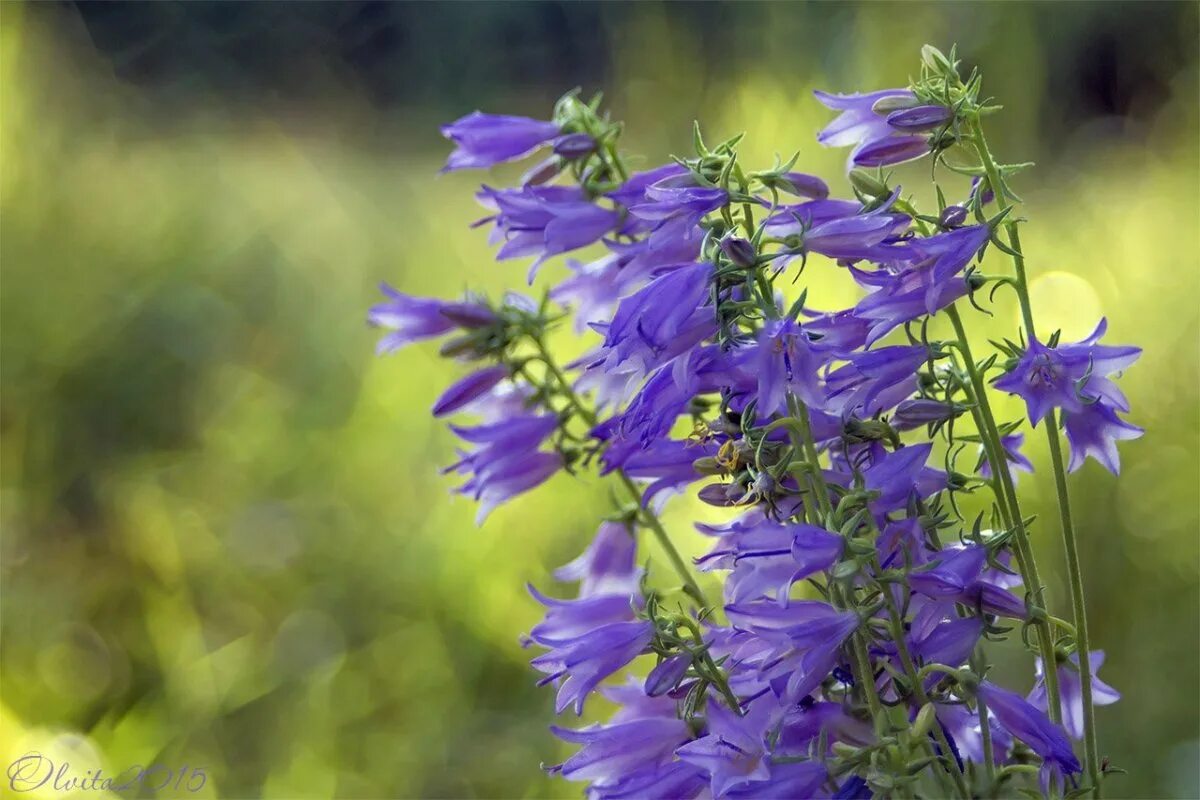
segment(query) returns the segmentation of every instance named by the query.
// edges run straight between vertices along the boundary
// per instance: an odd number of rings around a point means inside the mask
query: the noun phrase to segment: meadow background
[[[1102,751],[1131,774],[1110,781],[1108,796],[1200,798],[1198,392],[1198,7],[1195,3],[941,4],[274,4],[0,5],[0,10],[0,507],[2,580],[0,762],[38,749],[82,772],[153,763],[206,767],[205,797],[572,797],[580,789],[539,772],[567,752],[547,732],[552,692],[537,689],[518,638],[540,615],[523,588],[581,549],[606,501],[603,484],[560,478],[474,529],[473,510],[436,471],[452,458],[453,439],[426,412],[455,369],[419,347],[379,361],[364,316],[382,279],[418,295],[521,284],[524,265],[492,263],[471,195],[479,174],[434,175],[448,149],[435,125],[475,109],[543,116],[563,90],[602,89],[647,167],[688,148],[693,118],[716,138],[748,129],[743,154],[753,163],[804,147],[803,169],[837,179],[846,153],[818,150],[812,138],[829,117],[810,94],[896,86],[914,72],[921,43],[958,44],[965,60],[984,66],[987,90],[1007,105],[988,136],[1003,160],[1039,162],[1015,182],[1028,204],[1025,239],[1040,324],[1077,338],[1107,313],[1112,341],[1141,344],[1146,353],[1122,380],[1146,437],[1124,445],[1119,482],[1091,462],[1072,478],[1095,641],[1109,653],[1102,674],[1126,699],[1099,712]],[[1068,610],[1049,474],[1022,478],[1055,608]],[[839,275],[807,272],[830,308],[853,298]],[[979,335],[1014,329],[1012,298],[1001,296]],[[667,518],[674,534],[693,554],[703,548],[682,506]],[[1040,437],[1031,437],[1034,462],[1047,465]]]

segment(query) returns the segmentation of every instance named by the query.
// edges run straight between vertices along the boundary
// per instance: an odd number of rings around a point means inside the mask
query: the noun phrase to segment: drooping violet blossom
[[[389,300],[371,307],[368,314],[369,324],[392,330],[379,341],[376,350],[380,354],[393,352],[411,343],[439,336],[456,329],[469,329],[483,327],[496,321],[496,314],[483,303],[469,301],[455,302],[412,296],[398,291],[384,283],[379,287]]]
[[[666,272],[645,287],[621,301],[610,324],[603,326],[603,369],[643,375],[694,347],[715,332],[715,324],[711,310],[705,308],[713,268],[711,264],[703,262],[679,266]]]
[[[1027,457],[1022,454],[1020,450],[1024,443],[1024,433],[1013,433],[1001,436],[1001,444],[1004,452],[1010,475],[1015,483],[1019,471],[1030,473],[1034,471],[1033,466]],[[979,474],[986,479],[991,479],[994,474],[989,460],[984,458],[979,468]]]
[[[516,116],[486,114],[475,111],[441,128],[442,135],[455,143],[456,148],[450,155],[442,171],[446,172],[471,168],[485,168],[525,157],[560,134],[560,128],[553,123]]]
[[[711,702],[706,711],[707,734],[678,748],[676,752],[680,759],[704,769],[711,777],[711,788],[714,797],[726,796],[732,789],[768,780],[772,774],[767,759],[766,731],[772,722],[771,717],[780,713],[779,709],[765,700],[753,703],[741,715],[716,702]]]
[[[562,581],[579,581],[579,597],[613,594],[629,597],[637,592],[641,571],[636,565],[636,543],[635,532],[626,524],[607,521],[601,524],[595,537],[586,550],[576,558],[553,572],[555,579]]]
[[[491,511],[508,500],[538,486],[562,468],[562,458],[556,453],[542,452],[538,447],[555,430],[557,423],[553,415],[532,413],[472,427],[450,426],[457,436],[477,448],[470,451],[459,451],[460,460],[442,471],[470,475],[468,481],[454,491],[471,497],[479,503],[476,523],[481,525]]]
[[[808,694],[827,677],[839,661],[838,649],[860,624],[858,616],[852,611],[839,611],[820,601],[795,600],[784,606],[772,600],[727,605],[724,611],[735,629],[755,634],[766,646],[759,658],[747,660],[756,666],[759,678],[779,686],[781,695],[796,701]]]
[[[1069,657],[1070,664],[1062,663],[1057,666],[1058,683],[1062,716],[1064,727],[1072,738],[1079,740],[1084,737],[1084,706],[1078,654],[1074,653]],[[1105,662],[1105,651],[1099,650],[1090,653],[1093,701],[1096,706],[1104,706],[1112,704],[1121,699],[1121,694],[1095,675]],[[1044,711],[1048,706],[1043,663],[1039,657],[1035,664],[1037,682],[1028,697],[1030,703]]]
[[[879,101],[889,99],[915,102],[915,96],[907,89],[889,89],[862,94],[837,95],[819,91],[813,92],[817,99],[828,108],[841,112],[817,137],[820,143],[829,147],[853,147],[847,163],[847,170],[856,167],[881,167],[900,163],[921,157],[930,151],[924,136],[900,134],[889,122],[888,116],[877,112],[875,108]]]
[[[526,186],[519,189],[496,190],[484,185],[477,197],[480,203],[497,213],[478,221],[477,226],[491,221],[494,227],[489,237],[489,244],[501,244],[495,258],[502,260],[530,256],[536,256],[527,276],[529,283],[533,282],[539,268],[546,259],[593,244],[612,231],[621,219],[617,210],[603,208],[587,200],[579,189],[556,186]]]
[[[920,345],[883,347],[847,355],[846,364],[825,375],[828,398],[826,408],[847,417],[855,413],[869,417],[896,406],[916,390],[917,370],[929,359],[928,349]]]
[[[620,783],[627,775],[646,767],[659,766],[669,761],[671,753],[690,738],[686,723],[674,717],[653,716],[607,725],[593,725],[586,728],[573,730],[555,726],[550,727],[554,734],[565,741],[582,745],[582,748],[561,764],[551,769],[571,781],[590,781],[601,786]]]
[[[1014,692],[1004,689],[989,681],[980,682],[978,692],[987,704],[989,710],[1003,728],[1026,744],[1043,759],[1047,767],[1058,770],[1067,775],[1078,774],[1081,770],[1081,766],[1062,727],[1054,723],[1041,711]]]
[[[532,659],[531,666],[547,675],[538,685],[560,681],[555,706],[556,714],[571,706],[577,714],[581,714],[587,697],[602,680],[622,669],[649,646],[653,636],[653,624],[647,621],[636,620],[613,622],[593,621],[581,616],[574,621],[583,632],[577,635],[557,638],[530,636],[537,644],[550,648],[549,652]],[[608,604],[596,604],[606,610]]]
[[[765,597],[774,597],[780,605],[788,605],[791,586],[809,576],[829,568],[841,556],[845,539],[812,525],[786,525],[770,521],[761,512],[753,511],[727,526],[697,525],[700,532],[719,538],[719,543],[705,556],[696,561],[700,571],[732,570],[725,583],[725,599],[732,604]]]
[[[871,504],[871,510],[879,515],[907,506],[910,498],[927,498],[946,486],[946,476],[944,472],[929,467],[925,465],[932,448],[931,444],[920,444],[902,448],[877,461],[863,472],[866,488],[879,495]]]

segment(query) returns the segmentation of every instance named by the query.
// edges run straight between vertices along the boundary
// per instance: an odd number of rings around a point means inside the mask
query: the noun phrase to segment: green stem
[[[685,590],[700,606],[709,606],[708,601],[681,555],[675,547],[657,515],[642,504],[642,492],[628,475],[621,469],[616,474],[638,509],[638,514],[645,526],[650,529],[665,552],[682,581]],[[570,382],[550,353],[541,337],[531,337],[539,355],[539,359],[559,384],[562,392],[581,419],[590,427],[594,427],[598,421],[593,411],[581,401]]]
[[[1044,422],[1051,457],[1060,516],[1060,525],[1066,557],[1074,617],[1083,706],[1085,765],[1093,784],[1093,797],[1102,797],[1100,764],[1095,720],[1089,637],[1086,616],[1086,604],[1076,536],[1068,491],[1056,416],[1052,413]],[[1017,221],[1005,222],[1016,278],[1015,286],[1026,331],[1031,340],[1037,336],[1028,289],[1027,277]],[[973,125],[975,149],[983,166],[999,207],[1002,211],[1010,207],[998,166],[988,147],[982,126],[976,118]],[[1058,670],[1054,661],[1044,661],[1043,671],[1046,676]]]
[[[902,615],[897,607],[889,586],[880,585],[881,594],[885,601],[892,637],[906,675],[912,685],[912,690],[920,705],[924,706],[930,703],[930,699],[925,689],[907,644]],[[964,776],[940,722],[933,726],[933,733],[942,753],[941,761],[954,782],[956,788],[962,798],[970,798],[971,794]],[[877,556],[873,556],[871,566],[876,575],[883,572]]]
[[[983,380],[972,354],[965,329],[956,308],[952,304],[946,311],[953,325],[971,385],[973,413],[995,481],[997,502],[1006,525],[1014,532],[1015,554],[1028,588],[1040,610],[1046,607],[1044,589],[1026,529],[998,429]],[[1038,617],[1034,622],[1043,664],[1054,664],[1054,643],[1049,624],[1044,617]],[[1062,720],[1056,669],[1044,670],[1050,718],[1056,722]]]
[[[856,630],[851,638],[851,650],[853,658],[852,670],[856,684],[861,687],[866,698],[876,736],[886,735],[884,724],[887,720],[887,716],[876,688],[873,669],[870,663],[869,653],[861,631]],[[848,603],[838,584],[830,584],[830,597],[836,609],[843,610],[848,609]]]
[[[977,696],[977,709],[980,723],[984,768],[990,793],[994,791],[996,778],[995,769],[994,749],[989,719],[989,710],[982,696]],[[987,655],[981,643],[976,648],[972,663],[972,670],[982,678],[987,668]]]

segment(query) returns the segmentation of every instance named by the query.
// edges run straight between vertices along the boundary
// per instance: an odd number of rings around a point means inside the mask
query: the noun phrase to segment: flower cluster
[[[995,796],[1008,791],[1079,794],[1095,790],[1108,769],[1095,750],[1094,709],[1119,697],[1095,676],[1104,654],[1089,651],[1079,575],[1072,573],[1074,622],[1055,617],[1038,573],[1015,483],[1016,470],[1032,471],[1019,428],[1043,423],[1060,474],[1059,425],[1066,431],[1072,471],[1090,455],[1116,474],[1116,441],[1141,434],[1119,416],[1130,407],[1111,377],[1137,360],[1138,349],[1101,344],[1105,323],[1076,345],[1036,337],[1007,182],[1018,167],[996,163],[983,139],[979,75],[961,78],[954,56],[926,47],[919,79],[907,88],[816,98],[840,114],[816,137],[824,146],[851,147],[849,193],[835,199],[822,179],[794,170],[797,158],[755,171],[738,158],[739,135],[710,148],[696,130],[694,154],[631,175],[617,147],[621,127],[571,93],[559,102],[550,121],[473,113],[442,129],[457,146],[445,169],[484,168],[551,150],[514,188],[481,188],[497,260],[531,258],[529,282],[548,259],[566,255],[567,272],[537,301],[513,293],[494,303],[473,295],[453,301],[409,297],[389,288],[369,320],[387,330],[380,351],[444,335],[443,355],[477,365],[434,403],[434,416],[469,414],[477,421],[450,427],[466,447],[447,470],[466,477],[458,491],[480,502],[479,517],[561,472],[594,465],[628,494],[582,555],[554,575],[578,586],[574,597],[559,599],[529,587],[547,613],[523,641],[538,652],[531,663],[557,691],[556,712],[580,714],[598,692],[618,707],[607,723],[552,730],[580,749],[551,771],[587,785],[589,798]],[[1025,313],[1026,329],[982,361],[973,356],[961,313],[982,302],[988,284],[1012,286]],[[972,179],[952,205],[939,182],[937,210],[922,214],[880,168],[919,158]],[[719,517],[695,527],[714,542],[692,565],[680,556],[657,514],[670,496],[691,491]],[[999,685],[984,644],[1015,632],[1034,655],[1025,696]],[[804,286],[813,273],[858,283],[863,298],[849,308],[822,309]],[[560,365],[546,340],[564,318],[593,342],[582,358]],[[994,388],[1025,400],[1028,420],[998,420],[988,400]],[[639,568],[639,542],[656,536],[675,573]],[[978,265],[993,252],[1014,256],[1015,275],[988,277]],[[973,466],[958,459],[968,443],[982,455]],[[1068,550],[1077,547],[1069,524],[1062,531]]]

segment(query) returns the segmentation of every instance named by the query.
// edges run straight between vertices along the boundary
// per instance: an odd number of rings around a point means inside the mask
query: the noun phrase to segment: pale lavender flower
[[[1072,738],[1079,740],[1084,737],[1084,705],[1078,653],[1072,653],[1069,664],[1062,663],[1057,666],[1058,684],[1063,723],[1065,728]],[[1093,703],[1098,706],[1112,705],[1121,699],[1121,694],[1095,675],[1105,662],[1105,651],[1098,650],[1090,652],[1090,663],[1092,674]],[[1039,657],[1036,661],[1036,684],[1027,699],[1040,710],[1047,710],[1048,704],[1043,662]]]

